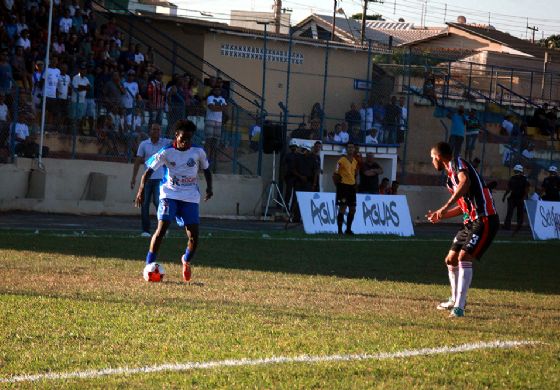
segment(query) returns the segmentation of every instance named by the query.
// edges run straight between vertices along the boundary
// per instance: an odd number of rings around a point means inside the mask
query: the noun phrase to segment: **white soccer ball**
[[[143,274],[144,279],[149,282],[159,282],[163,281],[163,280],[165,273],[163,266],[158,264],[159,263],[153,263],[147,264],[144,269]]]

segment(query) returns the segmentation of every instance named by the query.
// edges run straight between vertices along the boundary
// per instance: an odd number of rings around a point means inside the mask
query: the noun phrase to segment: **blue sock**
[[[184,258],[186,262],[189,262],[191,259],[191,255],[190,251],[187,246],[185,253]]]
[[[148,264],[152,263],[156,261],[156,258],[157,254],[152,252],[148,251],[146,258],[146,264]]]

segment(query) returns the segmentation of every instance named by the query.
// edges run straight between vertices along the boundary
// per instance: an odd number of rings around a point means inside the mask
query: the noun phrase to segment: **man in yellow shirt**
[[[346,146],[346,155],[342,157],[338,160],[335,172],[333,175],[333,179],[336,186],[336,203],[338,207],[337,223],[339,236],[343,233],[342,227],[344,218],[347,206],[349,210],[346,223],[346,229],[345,233],[348,235],[353,235],[351,228],[356,210],[356,179],[358,171],[358,160],[354,157],[355,153],[355,145],[349,142]]]

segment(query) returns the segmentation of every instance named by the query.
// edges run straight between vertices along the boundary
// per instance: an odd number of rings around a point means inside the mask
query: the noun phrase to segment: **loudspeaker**
[[[282,125],[277,123],[266,121],[263,127],[263,152],[266,154],[270,154],[274,152],[280,152],[283,148]]]

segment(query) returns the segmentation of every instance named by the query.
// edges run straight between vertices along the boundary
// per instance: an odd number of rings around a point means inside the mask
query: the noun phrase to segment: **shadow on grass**
[[[351,278],[361,278],[425,284],[438,284],[447,285],[447,272],[442,260],[450,245],[444,241],[408,241],[404,240],[364,241],[334,238],[323,241],[299,241],[251,238],[215,237],[203,238],[194,263],[205,266],[235,269],[308,275],[321,275]],[[547,294],[560,294],[560,262],[556,261],[560,246],[553,244],[531,245],[520,243],[494,243],[484,257],[483,261],[475,265],[473,287],[517,291],[530,291]],[[0,249],[53,253],[86,257],[122,259],[143,262],[148,246],[148,240],[115,236],[114,238],[72,237],[63,237],[43,235],[26,235],[5,233],[0,235]],[[178,262],[186,244],[186,239],[170,238],[164,240],[158,260],[164,263]]]

